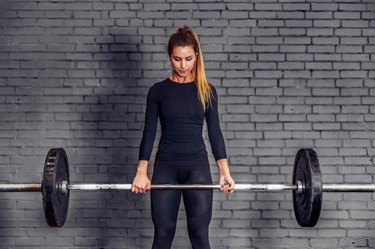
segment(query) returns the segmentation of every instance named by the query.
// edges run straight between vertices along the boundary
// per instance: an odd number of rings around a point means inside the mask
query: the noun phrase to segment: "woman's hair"
[[[198,90],[198,96],[204,110],[206,111],[207,103],[211,103],[212,94],[212,90],[207,80],[205,72],[203,56],[201,50],[200,44],[196,32],[190,27],[186,25],[180,28],[173,34],[171,36],[168,43],[168,55],[171,56],[174,48],[178,46],[191,46],[194,50],[197,56],[195,65],[192,71],[193,76]]]

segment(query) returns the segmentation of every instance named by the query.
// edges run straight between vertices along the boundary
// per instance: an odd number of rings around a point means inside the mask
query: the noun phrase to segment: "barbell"
[[[240,184],[235,184],[235,190],[262,191],[278,192],[279,191],[292,191],[294,212],[298,224],[303,227],[314,227],[319,220],[322,206],[323,196],[323,192],[375,192],[375,184],[364,184],[360,183],[350,184],[323,184],[319,161],[317,154],[312,148],[302,148],[297,152],[294,163],[292,180],[292,184],[260,184],[256,183]],[[69,205],[70,191],[74,190],[89,191],[114,190],[131,190],[131,184],[84,183],[76,184],[71,184],[69,176],[69,166],[67,154],[63,148],[53,148],[48,151],[43,170],[42,183],[0,183],[0,192],[41,192],[43,197],[42,199],[45,218],[48,225],[52,227],[62,227],[66,221]],[[161,184],[157,185],[151,185],[151,189],[220,189],[221,185],[204,185],[198,184],[182,185]]]

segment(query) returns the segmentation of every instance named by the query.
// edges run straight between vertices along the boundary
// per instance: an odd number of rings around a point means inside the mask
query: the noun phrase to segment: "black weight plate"
[[[61,189],[61,185],[62,181],[67,181],[68,185],[70,181],[69,176],[69,168],[68,159],[65,150],[61,148],[57,148],[53,149],[50,149],[47,155],[44,167],[42,185],[43,203],[45,218],[49,226],[54,227],[62,227],[65,223],[69,206],[69,190],[67,193],[63,193]]]
[[[300,149],[297,154],[295,159],[293,173],[293,184],[296,185],[297,181],[301,181],[304,187],[302,192],[299,194],[297,190],[293,190],[293,201],[294,211],[298,224],[303,227],[314,227],[317,223],[320,217],[323,198],[322,183],[322,175],[320,169],[319,161],[316,152],[312,149]]]

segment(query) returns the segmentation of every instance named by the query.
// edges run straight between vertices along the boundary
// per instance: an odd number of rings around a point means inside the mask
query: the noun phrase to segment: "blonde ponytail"
[[[192,71],[193,76],[198,90],[198,97],[205,111],[208,106],[206,105],[211,103],[211,99],[213,95],[211,87],[206,77],[203,56],[201,48],[197,34],[191,27],[185,25],[178,29],[176,33],[172,34],[169,40],[168,45],[168,53],[170,57],[174,47],[179,46],[192,46],[194,50],[197,55],[195,66]]]

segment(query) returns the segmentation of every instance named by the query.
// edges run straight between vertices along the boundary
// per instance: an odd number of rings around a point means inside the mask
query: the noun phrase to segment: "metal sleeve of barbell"
[[[375,184],[347,184],[341,183],[343,184],[323,184],[323,192],[375,192]]]
[[[39,183],[0,183],[0,192],[41,192],[41,184]]]
[[[69,184],[67,187],[68,190],[98,191],[99,190],[131,190],[131,184],[93,184],[88,183],[86,184]],[[235,184],[235,190],[241,190],[264,191],[273,191],[296,190],[298,186],[294,185],[274,184]],[[184,185],[162,184],[157,184],[155,185],[151,185],[151,189],[220,189],[222,186],[218,184],[216,185],[210,185],[194,184]]]

